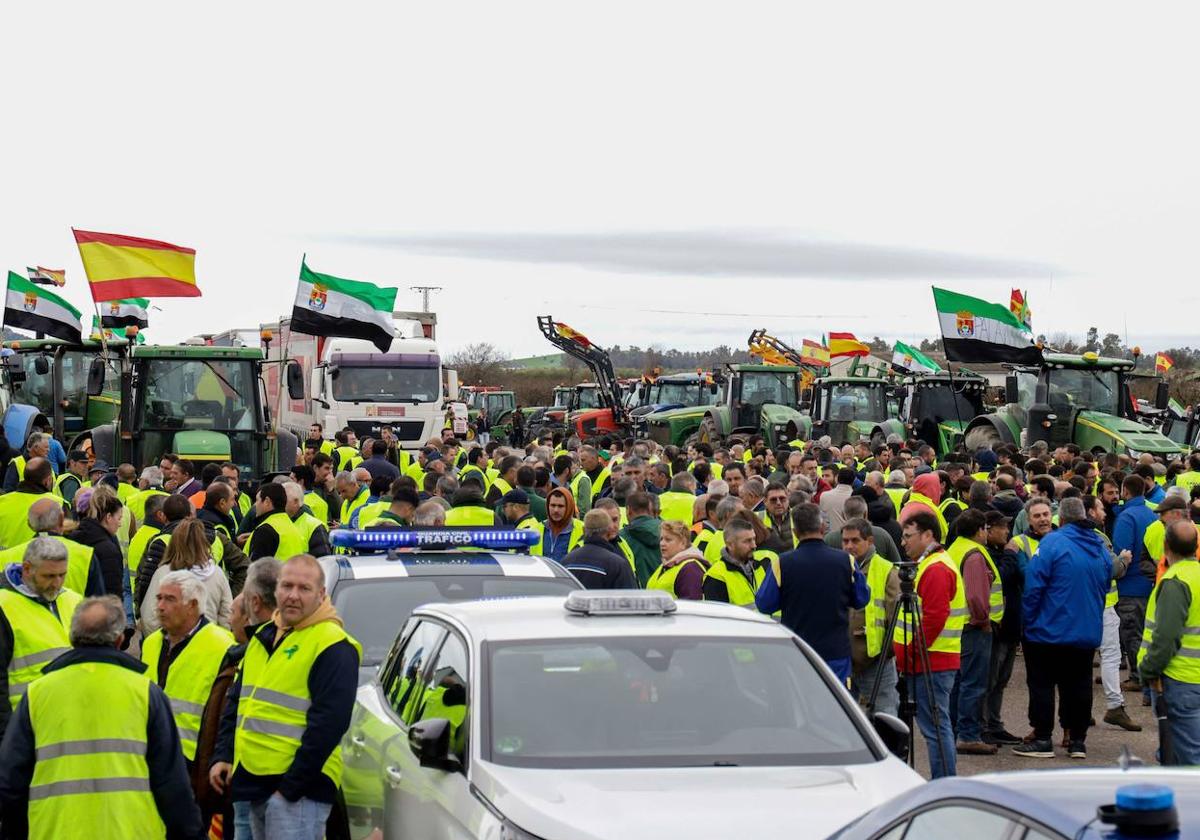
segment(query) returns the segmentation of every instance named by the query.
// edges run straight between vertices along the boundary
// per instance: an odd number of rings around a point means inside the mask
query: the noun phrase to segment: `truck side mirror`
[[[300,401],[304,399],[304,393],[303,372],[299,362],[292,360],[287,363],[286,372],[286,380],[289,398],[294,401]]]
[[[449,401],[457,401],[459,398],[459,385],[457,371],[452,369],[445,369],[445,383],[446,393],[445,398]]]
[[[320,402],[324,402],[324,390],[323,386],[324,366],[314,366],[310,373],[310,388],[309,392],[312,399]]]
[[[1160,410],[1165,410],[1169,405],[1170,398],[1169,389],[1169,383],[1165,381],[1158,381],[1155,396],[1155,407]]]
[[[40,355],[34,358],[34,371],[40,376],[46,376],[50,371],[50,367],[49,360],[44,355]]]
[[[104,389],[106,369],[105,359],[98,357],[93,359],[88,369],[87,388],[87,395],[91,397],[102,395]]]
[[[1005,401],[1010,404],[1015,404],[1019,402],[1019,396],[1018,379],[1016,374],[1010,374],[1005,377]]]

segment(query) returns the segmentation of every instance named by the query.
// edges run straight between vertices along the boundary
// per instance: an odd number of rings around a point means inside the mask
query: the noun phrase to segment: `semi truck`
[[[348,426],[359,439],[378,437],[383,426],[389,426],[402,448],[414,452],[432,437],[438,437],[445,422],[445,403],[459,398],[455,371],[443,369],[436,339],[436,313],[394,311],[395,332],[391,346],[383,354],[368,340],[336,337],[317,337],[291,331],[289,318],[263,324],[256,330],[237,330],[206,337],[212,345],[245,346],[250,339],[264,344],[267,365],[264,372],[266,399],[280,426],[305,440],[311,423],[320,423],[327,437]],[[300,399],[290,397],[281,370],[285,361],[298,362],[306,387]]]

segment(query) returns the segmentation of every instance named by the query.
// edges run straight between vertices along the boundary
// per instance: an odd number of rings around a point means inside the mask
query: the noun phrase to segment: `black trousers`
[[[1061,707],[1059,717],[1065,729],[1070,730],[1072,741],[1085,742],[1091,714],[1093,649],[1026,641],[1022,643],[1024,654],[1029,696],[1029,720],[1038,740],[1050,740],[1053,732],[1055,715],[1055,691]]]

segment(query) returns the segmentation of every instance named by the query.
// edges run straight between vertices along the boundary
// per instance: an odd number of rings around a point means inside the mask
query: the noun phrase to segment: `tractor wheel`
[[[965,446],[969,452],[974,452],[981,448],[991,449],[995,444],[1001,443],[1001,437],[998,431],[991,425],[982,425],[967,431],[965,437]]]
[[[720,440],[720,435],[717,429],[715,420],[711,417],[705,417],[703,420],[697,433],[698,441],[712,445],[718,444]]]

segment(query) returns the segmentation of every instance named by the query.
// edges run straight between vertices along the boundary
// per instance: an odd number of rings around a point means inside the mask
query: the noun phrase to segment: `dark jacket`
[[[612,547],[603,537],[587,537],[581,545],[566,555],[562,563],[586,589],[637,589],[637,582],[626,558]]]
[[[1086,523],[1070,523],[1053,532],[1040,541],[1037,551],[1026,567],[1022,609],[1025,639],[1032,642],[1096,649],[1101,643],[1104,602],[1113,574],[1110,554],[1102,538]]]
[[[207,833],[193,798],[180,742],[168,700],[162,690],[151,681],[148,685],[149,697],[146,758],[150,789],[169,838],[205,838]],[[36,761],[35,737],[27,701],[23,699],[13,717],[0,749],[0,806],[3,810],[4,831],[7,838],[25,838],[28,834],[27,810],[29,790]],[[44,674],[84,663],[106,663],[144,674],[146,665],[121,652],[107,647],[82,647],[66,652],[45,667]],[[120,714],[123,710],[113,709],[112,714]]]
[[[196,515],[198,519],[209,524],[216,530],[219,526],[226,529],[227,535],[235,537],[238,532],[238,524],[235,518],[230,514],[224,514],[214,508],[210,507],[207,504],[199,510]]]
[[[998,550],[989,549],[1000,576],[1005,607],[1004,616],[996,631],[998,640],[1011,643],[1019,642],[1022,634],[1021,603],[1024,586],[1024,574],[1020,566],[1020,560],[1015,552],[1003,548]]]
[[[389,461],[385,456],[373,456],[363,462],[360,467],[367,470],[373,480],[383,476],[392,481],[400,477],[400,472],[397,466]]]
[[[620,533],[633,552],[638,587],[644,588],[648,580],[661,563],[661,553],[659,543],[661,520],[647,515],[640,515],[630,520]]]
[[[143,600],[154,573],[162,563],[168,543],[156,535],[150,542],[136,572],[136,582],[134,600],[136,610],[140,613]],[[236,574],[230,574],[230,566],[225,566],[231,589],[235,595],[240,592],[245,580],[248,561],[239,548],[234,556],[230,554],[231,547],[237,549],[236,543],[222,539],[224,554],[221,564],[230,563],[236,570]],[[161,535],[171,535],[185,519],[168,523],[161,529]],[[209,522],[204,522],[206,538],[211,543],[218,538],[218,534]]]
[[[238,674],[246,649],[246,644],[236,644],[226,651],[202,714],[196,753],[192,768],[192,787],[206,824],[210,823],[212,814],[228,810],[231,803],[228,790],[223,794],[217,793],[209,781],[209,771],[217,744],[222,719],[231,688]],[[248,636],[254,636],[263,625],[246,626]]]
[[[324,523],[316,527],[310,537],[307,549],[309,554],[318,558],[333,554],[328,529]],[[292,520],[294,522],[305,513],[315,516],[310,508],[306,505],[302,505],[300,509]]]
[[[96,519],[85,518],[80,521],[78,527],[67,537],[76,542],[93,548],[93,555],[99,565],[106,593],[122,597],[126,573],[126,563],[120,546],[116,537],[104,529]]]
[[[992,504],[993,508],[1013,520],[1024,508],[1024,503],[1013,490],[1004,490],[996,493],[992,500]]]
[[[781,622],[805,641],[827,662],[849,659],[851,655],[849,623],[851,609],[863,609],[871,597],[864,576],[855,566],[846,552],[831,548],[817,538],[802,540],[796,549],[780,556],[778,578],[770,569],[756,595],[755,604],[761,612],[770,613],[782,610]]]
[[[292,803],[303,797],[329,803],[335,802],[336,790],[331,780],[320,770],[349,727],[357,689],[359,660],[357,652],[348,640],[328,646],[314,661],[306,681],[312,702],[307,712],[307,724],[300,745],[287,772],[281,775],[258,776],[239,766],[232,776],[232,797],[234,801],[253,801],[266,799],[277,790]],[[229,692],[221,719],[220,730],[212,761],[232,763],[242,676],[240,670]],[[288,634],[283,632],[277,643],[278,627],[272,622],[266,622],[256,631],[250,644],[262,644],[272,656]]]

